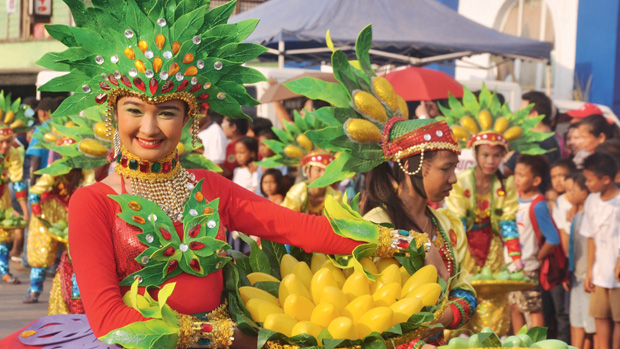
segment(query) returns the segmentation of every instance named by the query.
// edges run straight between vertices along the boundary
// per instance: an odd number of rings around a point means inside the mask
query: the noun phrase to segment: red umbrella
[[[463,96],[463,86],[450,76],[440,71],[418,67],[411,66],[404,69],[388,73],[385,77],[393,86],[396,92],[407,101],[424,101],[448,98],[449,92],[456,97],[459,98]]]

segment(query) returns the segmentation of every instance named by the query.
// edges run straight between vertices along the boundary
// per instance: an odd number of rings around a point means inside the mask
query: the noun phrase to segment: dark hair
[[[269,175],[272,175],[277,185],[276,193],[285,196],[286,194],[286,188],[284,184],[284,179],[282,174],[280,170],[274,168],[270,168],[265,171],[262,175],[260,183],[260,190],[263,195],[263,196],[267,196],[263,190],[262,185],[265,177]]]
[[[272,122],[269,119],[260,117],[256,117],[252,122],[251,126],[250,127],[254,133],[256,135],[257,135],[265,129],[271,129],[273,126]]]
[[[256,137],[260,137],[263,136],[267,138],[268,139],[277,139],[277,137],[274,131],[270,128],[266,129],[264,129],[257,133],[256,132]]]
[[[231,126],[236,126],[238,132],[242,135],[246,135],[248,131],[249,125],[249,124],[248,120],[244,118],[240,118],[226,117],[226,118],[228,122]]]
[[[536,111],[539,116],[544,115],[542,123],[548,126],[553,126],[554,122],[552,103],[549,97],[543,93],[538,91],[530,91],[522,95],[522,99],[527,101],[531,104],[535,104],[529,112]]]
[[[237,142],[240,143],[244,144],[249,151],[255,153],[255,155],[252,161],[256,160],[256,156],[258,152],[258,142],[255,138],[246,136],[238,140]]]
[[[574,171],[568,173],[565,175],[565,179],[572,179],[574,183],[576,183],[581,189],[589,192],[589,191],[585,183],[586,183],[586,179],[584,175],[582,170],[572,170]]]
[[[409,230],[414,229],[421,232],[422,230],[409,215],[404,204],[400,198],[395,192],[393,183],[401,183],[405,178],[405,173],[400,169],[396,163],[391,164],[386,162],[371,170],[366,177],[365,187],[366,189],[362,206],[362,213],[364,214],[377,207],[382,207],[388,215],[393,225],[399,229]],[[415,190],[419,194],[424,198],[427,198],[423,185],[423,170],[410,177]],[[412,172],[416,171],[420,163],[421,158],[420,154],[405,159],[408,160],[408,171]],[[428,165],[437,152],[431,151],[424,154],[424,162]]]
[[[588,170],[593,172],[600,178],[607,176],[613,181],[618,171],[618,164],[615,158],[610,154],[606,152],[595,152],[586,158],[583,163],[583,169]]]
[[[613,138],[607,140],[600,144],[595,148],[595,152],[604,152],[608,153],[614,157],[620,166],[620,139],[618,138]]]
[[[540,177],[543,181],[549,173],[549,165],[547,160],[545,156],[541,155],[533,155],[521,154],[517,159],[517,164],[521,163],[522,164],[529,166],[530,170],[535,177]]]
[[[598,138],[601,134],[604,134],[607,140],[617,137],[618,133],[617,127],[609,124],[604,116],[598,114],[594,114],[584,118],[578,122],[578,126],[584,125],[588,126],[589,133]]]
[[[561,158],[557,160],[551,165],[550,169],[552,169],[556,167],[561,167],[565,168],[568,172],[573,172],[576,168],[576,167],[574,163],[571,159],[565,158]]]

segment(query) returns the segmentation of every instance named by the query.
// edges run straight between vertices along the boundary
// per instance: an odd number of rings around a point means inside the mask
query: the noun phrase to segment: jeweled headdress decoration
[[[34,123],[34,111],[29,106],[20,104],[22,99],[18,98],[12,101],[10,94],[5,96],[3,89],[0,93],[0,139],[6,139],[14,134],[25,133],[31,128]]]
[[[445,123],[419,120],[408,120],[408,108],[403,98],[396,94],[392,86],[385,78],[377,76],[371,66],[369,53],[372,39],[372,30],[369,24],[359,35],[356,42],[356,52],[357,60],[354,64],[348,60],[344,52],[337,50],[332,54],[332,65],[335,77],[340,83],[333,83],[308,77],[286,83],[287,88],[296,93],[302,94],[311,99],[319,99],[329,102],[332,106],[319,109],[310,113],[328,126],[318,130],[311,130],[305,133],[311,141],[319,147],[342,152],[327,168],[324,175],[313,183],[312,186],[325,186],[350,177],[359,172],[366,172],[389,160],[400,162],[403,158],[433,150],[448,150],[458,152],[459,147],[450,130]],[[423,133],[416,132],[421,127],[426,127]]]
[[[307,113],[303,117],[295,110],[294,117],[294,122],[283,121],[283,129],[273,127],[272,129],[278,138],[277,140],[264,140],[265,145],[276,154],[268,158],[262,160],[258,164],[266,167],[289,166],[316,166],[325,168],[334,160],[334,156],[331,151],[324,149],[320,149],[305,135],[309,131],[319,129],[327,126],[313,114]]]
[[[501,146],[508,150],[514,150],[521,153],[535,155],[547,152],[539,146],[539,142],[551,137],[554,133],[533,132],[532,128],[542,121],[544,115],[533,118],[527,117],[533,105],[528,106],[513,113],[507,104],[501,104],[496,93],[492,93],[483,85],[478,98],[468,88],[464,86],[464,94],[462,103],[450,94],[449,99],[449,108],[438,105],[445,119],[462,145],[469,148],[473,148],[479,145]]]
[[[156,104],[171,99],[183,100],[189,105],[188,115],[194,116],[199,108],[210,108],[223,115],[234,117],[245,117],[240,105],[255,105],[259,103],[244,90],[243,83],[252,83],[264,80],[264,76],[256,70],[243,66],[245,62],[255,58],[267,49],[259,45],[240,42],[249,36],[259,21],[253,19],[231,24],[226,23],[236,4],[235,0],[209,11],[209,0],[188,1],[143,0],[94,1],[93,7],[89,7],[80,1],[65,1],[71,10],[76,26],[56,25],[45,26],[50,34],[69,48],[61,53],[48,53],[39,60],[38,64],[50,69],[69,73],[54,79],[41,87],[41,91],[69,91],[74,93],[61,104],[53,116],[77,114],[88,107],[109,102],[108,119],[118,97],[135,96]],[[112,126],[109,122],[107,134],[111,136]]]

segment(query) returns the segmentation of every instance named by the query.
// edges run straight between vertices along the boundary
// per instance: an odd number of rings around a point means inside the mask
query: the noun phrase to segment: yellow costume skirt
[[[54,264],[57,255],[59,242],[51,237],[43,223],[36,217],[31,217],[28,231],[27,248],[27,253],[28,263],[33,267],[39,267],[46,268]],[[68,215],[63,205],[55,199],[52,199],[41,203],[42,217],[52,224],[59,220],[67,220]]]
[[[478,305],[475,313],[465,327],[474,333],[478,333],[485,327],[491,327],[499,336],[503,336],[508,333],[511,324],[510,309],[507,293],[490,295],[478,295]],[[500,235],[493,234],[491,240],[487,258],[484,265],[480,266],[476,264],[473,257],[468,253],[463,264],[463,268],[471,275],[475,275],[479,273],[484,266],[488,266],[494,273],[499,271],[500,267],[505,263],[503,250],[504,248]]]

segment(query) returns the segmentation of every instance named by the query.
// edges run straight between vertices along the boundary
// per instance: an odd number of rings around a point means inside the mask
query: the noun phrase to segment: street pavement
[[[49,294],[52,284],[52,277],[46,278],[42,295],[39,298],[39,302],[35,304],[23,304],[22,300],[27,293],[30,281],[29,276],[30,269],[23,268],[20,263],[11,262],[10,267],[11,273],[21,280],[21,284],[17,285],[10,284],[0,281],[0,338],[3,338],[16,331],[24,327],[37,318],[47,315],[48,307]]]

